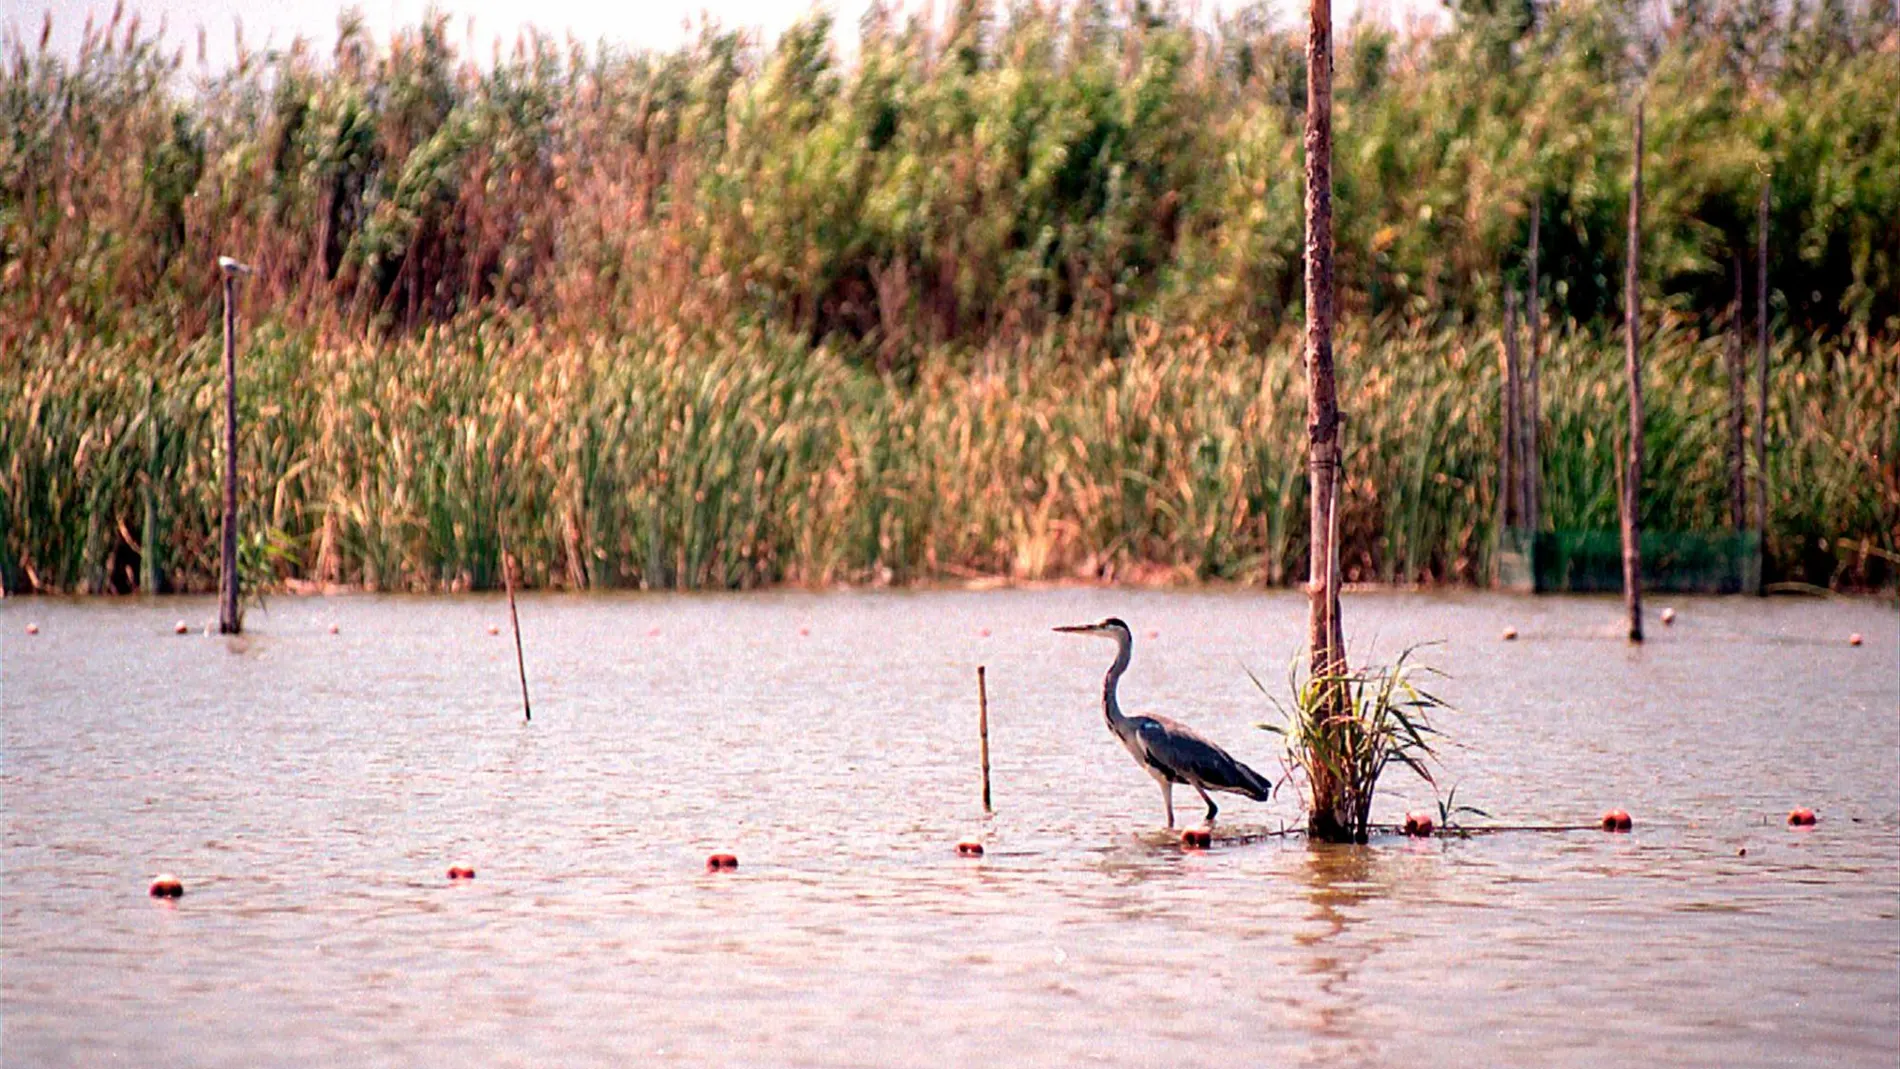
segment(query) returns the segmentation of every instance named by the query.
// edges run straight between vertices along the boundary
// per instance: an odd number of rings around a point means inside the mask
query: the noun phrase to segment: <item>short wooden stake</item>
[[[989,748],[985,667],[979,665],[977,672],[979,687],[979,719],[980,753],[982,780],[982,802],[985,814],[993,812],[990,776],[990,759]]]

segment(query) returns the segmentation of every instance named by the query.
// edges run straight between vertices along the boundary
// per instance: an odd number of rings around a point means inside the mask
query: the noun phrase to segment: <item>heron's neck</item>
[[[1116,659],[1106,673],[1103,696],[1105,719],[1112,730],[1119,732],[1120,726],[1127,721],[1119,707],[1117,696],[1117,686],[1120,678],[1128,667],[1131,659],[1132,640],[1125,636],[1118,636],[1118,651]]]

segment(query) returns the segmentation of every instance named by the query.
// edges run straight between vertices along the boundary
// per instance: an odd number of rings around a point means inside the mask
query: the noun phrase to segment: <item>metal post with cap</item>
[[[235,360],[236,304],[236,276],[253,274],[253,268],[229,256],[218,256],[218,264],[222,277],[224,307],[223,330],[223,365],[225,384],[224,463],[222,493],[223,501],[221,536],[220,611],[219,632],[226,634],[240,634],[242,625],[239,607],[239,582],[237,554],[237,413]]]

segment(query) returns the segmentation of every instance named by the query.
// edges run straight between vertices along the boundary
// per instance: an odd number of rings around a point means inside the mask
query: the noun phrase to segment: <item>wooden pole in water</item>
[[[1310,0],[1307,51],[1307,105],[1304,133],[1305,167],[1305,354],[1308,384],[1309,484],[1309,671],[1314,677],[1343,675],[1343,632],[1339,609],[1339,577],[1335,534],[1341,476],[1340,426],[1334,364],[1334,248],[1331,189],[1333,47],[1331,0]],[[1343,785],[1328,775],[1315,776],[1308,832],[1322,841],[1343,841],[1352,834],[1352,818]],[[1328,698],[1335,705],[1344,695]]]
[[[1771,178],[1765,176],[1761,188],[1758,213],[1757,302],[1758,389],[1755,426],[1755,453],[1757,480],[1755,507],[1755,525],[1765,573],[1766,561],[1767,488],[1766,457],[1766,420],[1770,355],[1768,309],[1768,245]],[[1764,593],[1767,587],[1764,581],[1759,590]]]
[[[497,531],[501,553],[501,566],[509,604],[511,623],[517,657],[517,665],[523,702],[524,720],[531,721],[532,717],[528,686],[525,674],[525,661],[512,578],[512,558],[507,547],[504,521],[501,514],[499,489],[500,485],[499,472],[497,468],[496,478],[497,516]]]
[[[1526,367],[1527,390],[1525,418],[1525,447],[1529,507],[1522,524],[1534,534],[1541,524],[1541,456],[1540,452],[1541,414],[1540,369],[1542,347],[1541,324],[1541,301],[1539,283],[1539,240],[1541,213],[1541,192],[1534,199],[1529,240],[1529,290],[1525,305],[1530,345]]]
[[[1527,521],[1529,505],[1528,492],[1527,451],[1524,433],[1525,416],[1523,399],[1524,387],[1518,340],[1518,296],[1515,290],[1507,285],[1505,292],[1503,339],[1506,373],[1506,423],[1510,478],[1507,484],[1509,496],[1509,509],[1516,526],[1523,527]]]
[[[986,814],[993,812],[990,773],[990,760],[987,713],[987,700],[985,666],[978,666],[977,675],[979,686],[979,719],[980,753],[982,780],[982,797],[983,809]]]
[[[237,551],[237,409],[235,364],[236,354],[236,275],[251,273],[248,267],[229,257],[219,257],[223,295],[223,367],[225,384],[224,457],[222,488],[222,517],[220,547],[220,598],[219,631],[224,634],[240,634],[242,623],[239,607],[239,581]]]
[[[1517,423],[1514,356],[1508,342],[1508,310],[1506,326],[1500,333],[1500,428],[1497,496],[1501,537],[1517,524],[1516,505],[1516,429]]]
[[[157,595],[162,589],[163,581],[156,484],[159,476],[159,441],[155,379],[148,378],[145,389],[145,426],[146,466],[141,485],[142,523],[140,546],[140,578],[143,591],[148,595]]]
[[[1629,617],[1628,639],[1633,643],[1642,643],[1640,522],[1638,512],[1643,465],[1643,434],[1644,422],[1640,344],[1640,298],[1639,279],[1641,223],[1644,104],[1639,97],[1634,118],[1632,172],[1629,207],[1626,276],[1626,368],[1629,385],[1629,423],[1628,468],[1622,495],[1622,540],[1625,599]]]
[[[1734,290],[1724,352],[1729,392],[1729,431],[1728,456],[1731,528],[1739,535],[1748,528],[1747,510],[1745,425],[1747,416],[1744,363],[1743,321],[1744,275],[1742,254],[1737,253],[1733,265]]]

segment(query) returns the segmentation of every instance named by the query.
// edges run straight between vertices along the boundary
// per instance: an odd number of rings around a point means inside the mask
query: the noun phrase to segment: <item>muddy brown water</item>
[[[1890,600],[1653,599],[1681,613],[1639,650],[1619,641],[1615,599],[1371,594],[1348,597],[1344,616],[1360,658],[1439,638],[1426,657],[1450,673],[1441,782],[1500,821],[1576,823],[1617,805],[1635,815],[1634,833],[1511,834],[1336,848],[1256,835],[1299,819],[1293,790],[1261,805],[1226,795],[1215,849],[1186,853],[1161,830],[1160,793],[1105,730],[1097,703],[1110,646],[1048,629],[1119,614],[1139,636],[1123,704],[1182,717],[1278,780],[1277,740],[1252,725],[1275,715],[1244,669],[1280,686],[1304,628],[1304,602],[1285,593],[1054,591],[527,597],[521,607],[536,719],[520,721],[505,601],[487,597],[274,598],[238,640],[200,635],[208,600],[0,602],[4,872],[0,879],[0,1056],[8,1066],[593,1065],[740,1063],[784,1065],[1119,1064],[1891,1066],[1900,1036],[1900,618]],[[988,665],[996,816],[980,814],[974,669]],[[1432,790],[1394,773],[1378,818],[1433,801]],[[176,903],[148,898],[147,881],[164,870],[185,881]],[[955,842],[976,835],[989,846],[982,860],[957,857]],[[737,872],[706,873],[710,852],[735,853]],[[1821,814],[1812,830],[1785,826],[1797,804]]]

